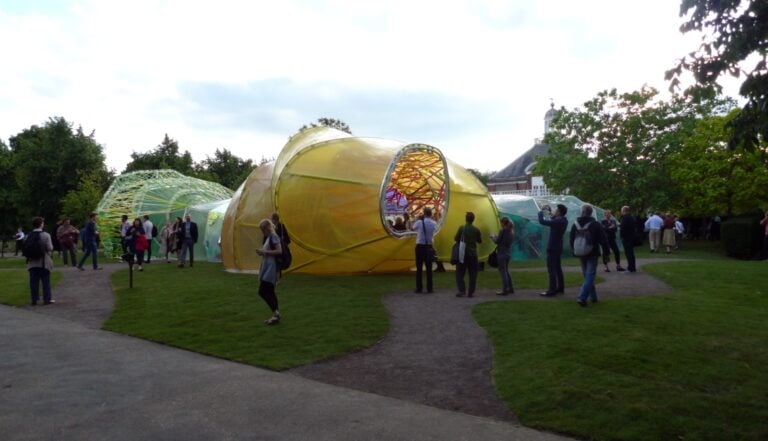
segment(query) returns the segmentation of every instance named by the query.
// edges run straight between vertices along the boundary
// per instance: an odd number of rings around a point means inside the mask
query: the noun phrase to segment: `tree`
[[[77,190],[83,176],[98,176],[104,187],[108,185],[109,173],[106,167],[102,146],[95,141],[93,133],[85,135],[80,127],[74,132],[71,124],[61,117],[56,117],[50,119],[43,127],[33,126],[10,139],[13,174],[16,187],[12,196],[13,203],[23,224],[27,225],[32,216],[43,216],[51,225],[61,214],[61,201],[70,191]]]
[[[713,213],[740,214],[752,211],[768,201],[768,197],[764,189],[768,187],[768,149],[765,144],[753,149],[745,149],[740,147],[729,149],[728,144],[731,120],[738,117],[739,110],[735,109],[726,116],[713,116],[699,121],[693,134],[686,139],[680,152],[672,158],[671,175],[672,179],[681,190],[683,196],[680,205],[684,214],[698,216],[707,216]]]
[[[194,165],[190,152],[186,151],[182,154],[179,153],[179,146],[177,141],[172,139],[166,134],[161,144],[151,151],[146,153],[139,153],[134,151],[131,155],[132,160],[127,165],[123,173],[141,170],[172,169],[189,176],[194,176],[195,172]]]
[[[615,90],[600,92],[597,97],[585,103],[584,110],[559,110],[552,123],[551,130],[544,138],[549,145],[548,154],[538,159],[534,172],[541,174],[549,187],[555,191],[563,192],[567,191],[600,206],[615,208],[627,205],[641,211],[651,208],[661,209],[675,206],[680,197],[680,190],[670,178],[670,156],[680,151],[684,141],[696,127],[696,122],[703,117],[722,112],[733,102],[714,96],[711,89],[699,90],[688,96],[677,96],[669,101],[658,100],[658,90],[645,87],[639,91],[621,94]]]
[[[666,72],[667,79],[671,81],[671,89],[679,86],[679,77],[683,70],[690,71],[698,84],[719,86],[718,79],[724,72],[737,77],[745,75],[739,93],[747,99],[741,111],[730,123],[732,130],[729,144],[732,149],[742,145],[749,149],[755,148],[768,139],[768,67],[766,60],[768,53],[768,3],[764,0],[734,0],[724,1],[702,0],[681,0],[680,17],[689,17],[680,27],[682,33],[697,31],[703,34],[699,48],[679,60],[677,66]],[[755,64],[751,67],[744,67],[748,59]]]
[[[12,163],[12,152],[4,142],[0,139],[0,182],[4,183],[0,187],[0,237],[6,237],[14,233],[19,222],[17,211],[13,202],[13,195],[17,188],[15,180],[14,171]]]
[[[298,131],[299,132],[311,128],[322,126],[333,128],[347,133],[352,134],[351,128],[343,121],[338,119],[321,117],[322,118],[318,118],[317,123],[312,122],[307,125],[302,126]]]
[[[67,193],[61,201],[61,213],[66,216],[72,219],[72,224],[80,226],[85,224],[89,214],[97,207],[105,191],[103,180],[101,176],[97,173],[91,173],[81,177],[78,188]]]
[[[491,171],[480,172],[478,169],[471,168],[467,169],[467,170],[478,178],[483,184],[487,186],[488,180],[497,172]]]
[[[254,170],[253,160],[245,160],[233,154],[228,149],[216,149],[213,158],[208,157],[195,166],[197,175],[200,178],[216,182],[231,189],[236,189],[248,176]]]

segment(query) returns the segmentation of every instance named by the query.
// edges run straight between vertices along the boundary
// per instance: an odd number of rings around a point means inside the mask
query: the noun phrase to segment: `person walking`
[[[667,213],[663,221],[663,233],[662,242],[666,249],[666,253],[669,254],[673,251],[672,250],[676,245],[676,229],[675,218],[671,213]]]
[[[152,249],[152,241],[154,237],[154,226],[148,215],[144,215],[142,224],[143,228],[148,244],[146,251],[147,255],[146,259],[146,263],[149,264],[151,263]]]
[[[685,228],[683,223],[678,215],[674,215],[675,225],[675,240],[676,242],[675,249],[681,249],[682,247],[683,238],[685,233]]]
[[[571,228],[570,237],[570,242],[571,248],[575,256],[579,257],[584,281],[579,292],[577,302],[581,307],[587,307],[587,298],[593,303],[597,303],[597,293],[595,287],[595,280],[600,250],[608,248],[607,240],[603,228],[592,215],[593,211],[593,206],[586,204],[581,207],[581,214]],[[580,248],[576,242],[577,238],[583,239],[583,247]]]
[[[85,252],[77,267],[79,270],[84,271],[83,265],[89,256],[92,256],[92,266],[94,270],[101,270],[102,268],[98,266],[98,258],[97,253],[98,247],[97,243],[98,237],[98,231],[96,227],[97,213],[93,212],[89,214],[89,219],[86,224],[81,233],[82,235],[83,245]]]
[[[264,237],[264,243],[262,248],[256,250],[257,254],[262,257],[259,273],[260,281],[259,294],[267,304],[272,312],[272,316],[263,322],[268,325],[275,325],[280,323],[281,317],[279,310],[278,300],[276,294],[276,287],[278,280],[278,265],[275,257],[282,254],[281,242],[279,236],[275,233],[273,223],[268,219],[264,219],[259,223],[259,227]]]
[[[41,217],[35,217],[32,222],[33,230],[26,238],[27,243],[24,245],[24,249],[28,251],[27,262],[32,307],[39,303],[39,290],[41,283],[43,290],[43,304],[47,306],[56,302],[52,298],[52,294],[50,280],[50,275],[53,269],[53,261],[51,257],[53,250],[52,240],[50,234],[44,231],[44,219]]]
[[[473,225],[475,218],[474,212],[467,212],[465,216],[465,224],[459,228],[454,238],[455,242],[465,242],[465,253],[463,258],[463,262],[459,262],[456,267],[456,279],[458,291],[456,295],[458,297],[468,296],[473,298],[476,287],[478,268],[479,264],[477,250],[477,244],[482,243],[482,236],[480,230]],[[469,272],[469,285],[467,291],[464,278],[466,272]]]
[[[198,231],[197,224],[191,220],[191,216],[188,212],[185,216],[185,222],[180,225],[181,250],[178,255],[178,267],[183,268],[185,265],[186,255],[189,251],[189,266],[193,268],[194,258],[194,247],[198,240]]]
[[[15,246],[15,252],[14,256],[19,256],[17,255],[21,252],[23,243],[26,236],[21,226],[19,226],[17,231],[14,237],[16,243]]]
[[[637,222],[634,216],[631,215],[629,206],[623,206],[621,210],[622,216],[620,220],[620,236],[627,261],[627,270],[631,273],[636,272],[636,263],[634,251],[635,243],[637,232]]]
[[[661,240],[661,231],[665,221],[661,218],[660,213],[656,212],[651,215],[646,221],[644,225],[646,231],[648,231],[650,249],[651,253],[657,252],[660,246]]]
[[[56,233],[62,252],[63,266],[68,267],[68,257],[71,257],[72,266],[77,265],[76,254],[76,241],[79,236],[79,230],[70,224],[70,218],[64,218]]]
[[[513,285],[510,273],[508,267],[511,257],[511,249],[514,237],[514,223],[506,216],[501,218],[501,228],[498,235],[492,235],[491,238],[497,246],[496,251],[497,256],[498,268],[501,277],[502,285],[502,290],[495,294],[502,296],[508,295],[514,293]]]
[[[430,207],[424,208],[423,217],[414,223],[414,230],[417,236],[415,250],[416,272],[416,284],[415,293],[422,293],[423,289],[422,278],[424,265],[426,268],[426,293],[433,293],[433,275],[432,266],[434,253],[433,240],[437,224],[432,218],[432,211]]]
[[[563,249],[563,238],[568,225],[568,221],[566,217],[567,211],[567,207],[561,204],[557,204],[554,214],[551,214],[551,207],[548,205],[544,205],[538,214],[539,223],[550,228],[550,232],[547,247],[547,267],[549,278],[549,285],[547,290],[539,295],[549,297],[564,293],[564,278],[561,261]],[[544,219],[545,213],[551,215],[550,219]]]
[[[611,272],[608,266],[611,256],[611,251],[615,257],[616,267],[617,272],[622,272],[626,270],[620,266],[620,261],[621,257],[619,248],[618,247],[616,239],[616,234],[618,230],[618,223],[610,210],[604,210],[604,218],[601,222],[601,225],[607,238],[608,248],[603,250],[603,262],[606,272]]]

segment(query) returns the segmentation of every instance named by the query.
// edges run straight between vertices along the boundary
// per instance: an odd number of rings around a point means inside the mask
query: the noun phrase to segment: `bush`
[[[762,248],[762,228],[759,223],[764,215],[760,212],[757,212],[734,217],[723,222],[721,229],[721,237],[726,252],[729,256],[744,259],[749,259],[756,255]]]

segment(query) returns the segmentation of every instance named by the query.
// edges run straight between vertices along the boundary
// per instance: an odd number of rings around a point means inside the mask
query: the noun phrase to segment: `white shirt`
[[[662,218],[654,214],[645,222],[645,228],[648,229],[655,230],[659,230],[663,227],[663,222]]]
[[[416,244],[420,244],[423,245],[427,244],[429,245],[433,244],[433,237],[435,233],[436,227],[436,222],[429,217],[425,217],[423,221],[419,220],[414,223],[414,230],[417,234]],[[426,238],[424,234],[426,229]]]
[[[684,234],[684,226],[682,222],[680,221],[676,221],[675,224],[675,228],[677,233],[680,234]]]
[[[145,222],[144,220],[143,227],[144,231],[147,238],[152,238],[153,224],[150,220],[146,220]]]
[[[122,223],[121,228],[121,237],[123,237],[124,238],[127,234],[128,229],[131,227],[131,221],[130,223],[127,219],[126,221]]]

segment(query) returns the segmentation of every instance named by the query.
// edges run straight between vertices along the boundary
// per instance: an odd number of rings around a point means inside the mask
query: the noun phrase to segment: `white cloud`
[[[244,157],[275,156],[293,129],[322,115],[346,119],[358,134],[425,142],[440,147],[455,161],[481,170],[500,169],[532,144],[534,138],[542,135],[544,114],[552,97],[558,106],[575,107],[605,88],[636,89],[646,83],[666,90],[663,73],[680,56],[696,47],[694,38],[679,35],[678,1],[660,0],[637,2],[555,0],[523,3],[498,0],[361,2],[351,0],[258,2],[225,0],[220,2],[139,0],[126,4],[88,0],[70,1],[49,8],[0,5],[0,55],[6,67],[0,70],[0,136],[5,138],[57,114],[96,132],[97,140],[105,145],[109,165],[121,171],[133,150],[151,150],[167,132],[199,160],[223,146]],[[226,101],[224,96],[201,101],[189,95],[188,85],[198,84],[229,91],[249,88],[271,82],[288,84],[292,102],[265,95],[260,102]],[[438,103],[451,102],[467,106],[466,118],[453,106],[435,106],[423,100],[431,97]],[[429,121],[421,132],[414,122]],[[306,100],[301,97],[309,88],[314,92]],[[473,123],[456,130],[465,119]],[[274,127],[265,127],[264,121],[274,121]],[[384,93],[386,100],[371,99]]]

